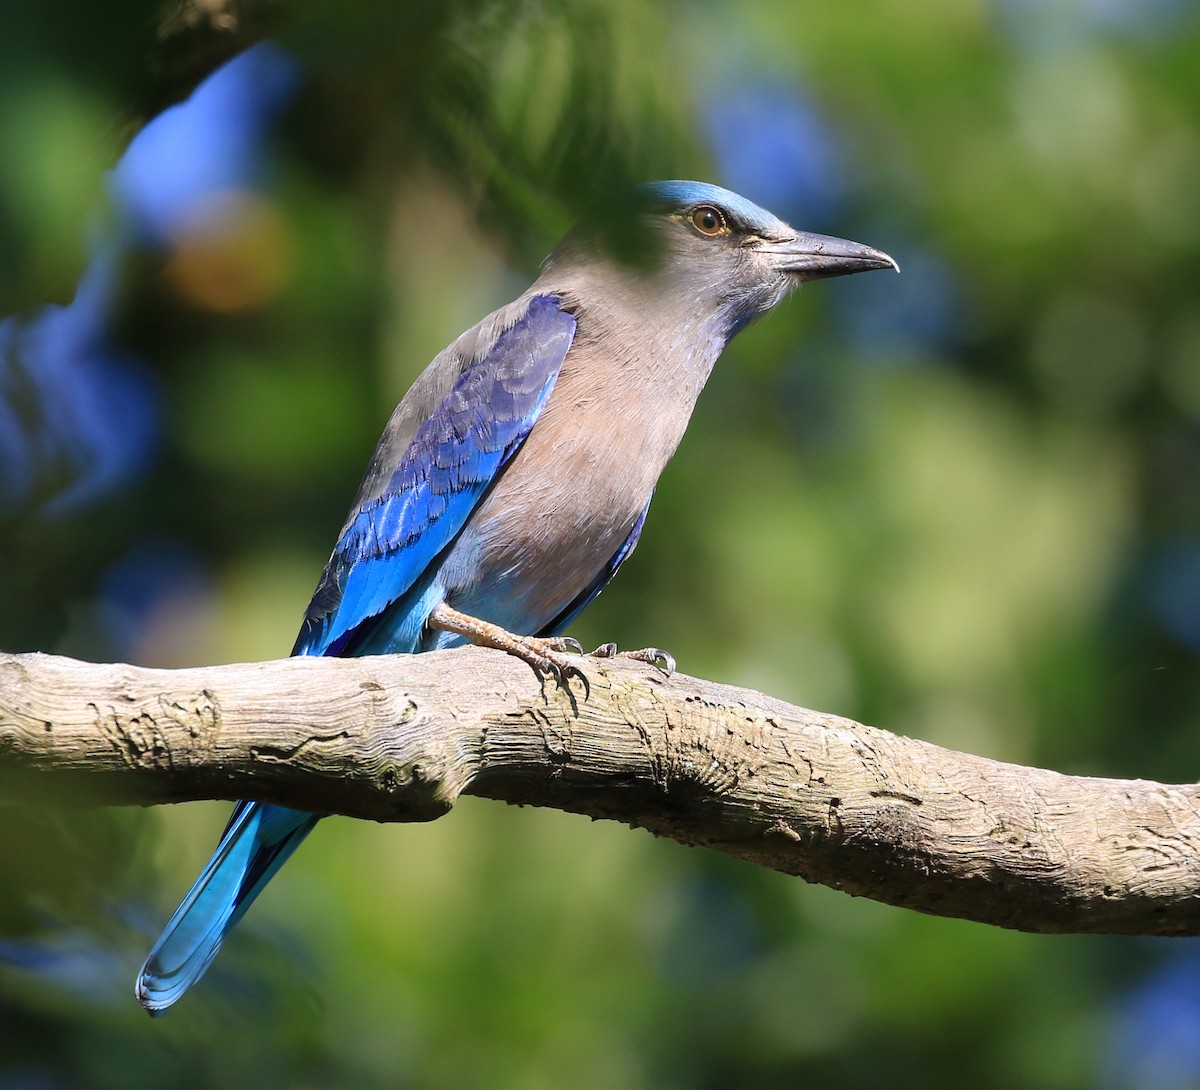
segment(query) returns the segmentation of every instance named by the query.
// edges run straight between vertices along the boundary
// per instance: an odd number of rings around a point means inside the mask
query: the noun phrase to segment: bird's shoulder
[[[541,383],[543,371],[561,365],[560,342],[573,336],[576,323],[571,308],[558,294],[532,286],[517,299],[487,315],[439,353],[422,372],[394,410],[375,449],[343,530],[343,534],[362,510],[381,498],[404,460],[411,457],[413,443],[423,425],[427,425],[458,389],[461,410],[476,411],[482,407],[464,404],[470,396],[471,378],[485,370],[495,386],[520,388],[523,377]],[[507,402],[509,411],[525,407]]]

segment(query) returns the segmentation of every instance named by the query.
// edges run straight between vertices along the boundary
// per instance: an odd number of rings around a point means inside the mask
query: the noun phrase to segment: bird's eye
[[[708,237],[715,237],[729,233],[729,226],[723,213],[717,208],[707,205],[701,205],[693,210],[690,217],[691,222],[697,231]]]

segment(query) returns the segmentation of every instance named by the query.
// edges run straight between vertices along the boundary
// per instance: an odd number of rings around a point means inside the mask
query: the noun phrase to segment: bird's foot
[[[476,645],[501,650],[527,663],[541,676],[551,676],[560,687],[566,688],[573,677],[582,683],[586,695],[591,689],[587,679],[581,668],[568,656],[582,654],[582,646],[574,639],[567,637],[535,637],[516,634],[492,623],[470,616],[441,603],[431,612],[428,623],[431,627],[459,635]]]
[[[651,647],[622,651],[618,651],[618,644],[609,642],[601,645],[591,652],[589,657],[600,658],[626,658],[653,665],[666,677],[670,677],[676,670],[676,661],[673,655],[661,648]]]

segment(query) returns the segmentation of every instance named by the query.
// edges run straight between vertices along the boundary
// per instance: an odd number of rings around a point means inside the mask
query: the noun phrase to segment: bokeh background
[[[416,373],[457,333],[517,293],[573,217],[613,215],[606,197],[631,180],[699,176],[734,188],[800,226],[885,248],[904,269],[810,286],[727,351],[662,482],[638,552],[574,630],[582,641],[670,647],[685,670],[977,753],[1081,773],[1193,781],[1200,760],[1200,13],[1189,0],[862,0],[852,5],[790,0],[312,3],[272,9],[278,33],[219,70],[180,105],[157,113],[148,5],[16,2],[0,36],[0,647],[171,667],[285,655],[381,425]],[[690,1088],[771,1087],[1182,1088],[1200,1086],[1200,947],[1190,942],[1020,935],[879,906],[609,824],[469,799],[428,827],[326,821],[243,922],[202,984],[165,1019],[151,1023],[131,999],[132,977],[157,931],[209,854],[229,809],[218,803],[146,811],[0,807],[0,1090],[166,1087]]]

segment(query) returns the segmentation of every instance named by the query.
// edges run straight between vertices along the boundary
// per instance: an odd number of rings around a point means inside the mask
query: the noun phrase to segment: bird
[[[599,218],[575,225],[545,260],[535,281],[515,300],[484,318],[435,357],[402,399],[386,425],[300,627],[293,655],[349,656],[425,652],[469,642],[506,650],[563,685],[582,675],[577,644],[562,633],[635,551],[660,474],[674,453],[712,368],[731,338],[805,281],[900,266],[884,252],[843,239],[800,231],[736,193],[702,181],[662,181],[641,186],[624,202],[617,229],[646,259],[622,262],[606,244]],[[154,945],[136,980],[136,997],[151,1014],[161,1014],[203,975],[231,928],[322,816],[249,800],[237,803],[215,853]],[[673,670],[671,656],[651,647],[632,654]]]

